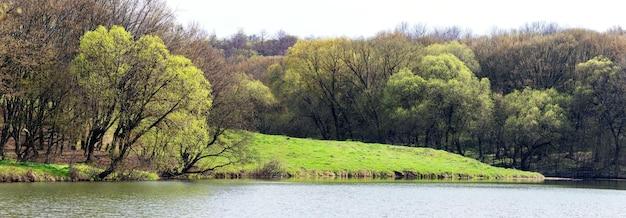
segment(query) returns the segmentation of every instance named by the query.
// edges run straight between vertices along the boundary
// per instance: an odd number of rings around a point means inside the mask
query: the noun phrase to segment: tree
[[[619,176],[621,163],[622,147],[626,125],[626,81],[622,69],[607,58],[600,56],[580,64],[576,65],[576,73],[581,79],[575,87],[574,96],[578,104],[574,111],[581,112],[589,112],[583,115],[594,117],[596,121],[600,131],[607,130],[611,135],[613,147],[606,155],[612,156],[610,165],[614,166],[614,176]],[[601,151],[598,144],[594,149],[596,154],[596,161],[600,158]],[[603,132],[598,132],[596,137],[600,138]],[[586,108],[583,106],[592,106]]]
[[[472,73],[477,74],[481,72],[479,63],[475,58],[474,52],[467,46],[456,41],[452,41],[444,44],[434,44],[426,47],[426,53],[430,55],[437,55],[446,53],[454,55],[462,61],[469,68]]]
[[[292,105],[304,104],[303,107],[297,110],[303,116],[311,118],[314,124],[323,138],[343,140],[348,138],[352,138],[353,128],[350,117],[351,113],[348,108],[349,102],[344,99],[346,91],[350,87],[345,84],[346,79],[347,68],[340,59],[341,55],[341,47],[349,40],[345,39],[328,39],[324,40],[299,41],[289,50],[289,54],[285,61],[287,66],[287,70],[286,74],[293,74],[288,76],[291,88],[296,91],[294,94],[300,95]]]
[[[561,92],[567,92],[565,83],[571,79],[576,65],[597,56],[602,55],[621,65],[626,47],[626,39],[618,35],[602,34],[590,30],[578,29],[561,30],[552,24],[544,24],[538,23],[525,28],[521,33],[514,31],[503,32],[496,35],[465,40],[475,53],[482,71],[476,73],[480,77],[486,77],[491,80],[494,91],[505,94],[528,87],[539,89],[555,88]]]
[[[504,131],[505,137],[513,146],[513,165],[523,170],[530,170],[533,156],[546,156],[550,146],[554,147],[558,146],[558,142],[563,136],[569,125],[565,109],[561,105],[567,104],[568,97],[558,93],[555,89],[541,90],[536,90],[527,88],[522,91],[515,91],[505,96],[503,108],[506,114],[506,119],[503,127]],[[516,163],[519,158],[519,164]]]
[[[116,170],[140,138],[153,128],[166,120],[167,116],[188,105],[198,103],[190,101],[190,96],[197,94],[197,90],[188,84],[192,81],[187,81],[188,74],[202,74],[188,59],[178,56],[172,56],[159,38],[154,36],[144,36],[135,41],[132,36],[121,27],[115,25],[109,30],[102,26],[93,31],[87,32],[81,41],[81,52],[74,61],[74,71],[81,86],[82,91],[87,97],[84,112],[86,116],[91,117],[89,124],[89,134],[102,144],[102,137],[94,137],[101,131],[107,132],[111,127],[113,137],[109,149],[110,166],[97,176],[102,180]]]
[[[423,58],[414,75],[404,72],[393,75],[389,80],[385,91],[386,100],[391,108],[392,117],[396,117],[400,120],[412,119],[415,123],[407,127],[421,129],[424,133],[424,145],[442,148],[442,143],[447,150],[453,148],[460,154],[464,154],[465,150],[461,143],[461,135],[469,133],[473,126],[478,127],[475,123],[487,118],[483,116],[491,111],[492,106],[491,93],[488,79],[479,80],[472,73],[458,58],[450,54],[442,54],[436,56],[428,55]]]
[[[74,82],[69,70],[72,60],[78,52],[80,37],[88,30],[94,29],[100,24],[124,24],[140,33],[162,33],[171,28],[167,15],[168,9],[161,0],[131,0],[127,1],[111,0],[55,0],[42,2],[33,0],[3,1],[2,6],[9,16],[2,16],[0,44],[7,46],[1,50],[10,52],[0,58],[3,98],[3,114],[8,118],[6,128],[2,133],[0,142],[4,146],[11,137],[18,147],[17,154],[19,160],[39,160],[41,151],[45,150],[45,162],[51,161],[52,155],[62,153],[63,145],[74,144],[81,134],[74,124],[78,123],[73,104],[79,102],[73,99]]]
[[[418,145],[421,131],[422,133],[433,119],[430,114],[424,103],[427,97],[426,95],[427,81],[420,76],[407,69],[404,69],[390,77],[385,88],[384,99],[384,104],[389,118],[395,125],[390,126],[391,130],[395,132],[401,138],[400,141],[409,144]]]
[[[4,157],[4,145],[12,138],[15,143],[15,153],[18,160],[23,161],[39,157],[39,151],[44,149],[45,134],[55,135],[56,123],[53,123],[63,108],[63,96],[53,96],[52,93],[63,93],[67,90],[58,90],[68,86],[56,86],[52,83],[57,77],[66,78],[59,70],[63,69],[63,65],[59,61],[64,54],[57,45],[60,39],[58,33],[60,28],[55,25],[55,17],[64,11],[53,8],[45,8],[45,5],[38,4],[32,1],[2,3],[3,11],[9,12],[3,19],[0,29],[0,42],[3,46],[0,58],[0,93],[2,97],[0,103],[3,119],[0,141],[1,145],[0,156]]]
[[[103,144],[102,140],[106,132],[118,121],[121,99],[121,86],[129,80],[126,75],[132,65],[132,59],[135,54],[133,50],[136,43],[132,40],[132,35],[127,32],[121,27],[114,27],[109,31],[101,26],[95,30],[86,34],[81,41],[80,49],[81,53],[74,59],[74,66],[73,71],[76,75],[79,86],[81,87],[79,97],[82,97],[81,101],[83,106],[80,110],[86,122],[87,127],[87,135],[81,143],[86,153],[87,158],[86,161],[90,162],[97,144]]]
[[[382,103],[383,91],[385,84],[389,77],[404,68],[415,68],[416,62],[421,55],[421,46],[411,42],[406,38],[401,35],[396,35],[382,36],[378,38],[367,40],[363,39],[346,41],[339,49],[341,53],[339,57],[341,62],[347,69],[343,86],[346,86],[347,92],[342,94],[353,115],[351,117],[352,123],[361,128],[355,128],[353,134],[353,139],[358,140],[372,142],[386,142],[386,128],[387,123],[384,120],[384,109]]]
[[[145,35],[153,35],[162,36],[167,33],[170,29],[174,27],[175,18],[173,12],[167,5],[166,1],[162,0],[98,0],[94,2],[103,10],[102,15],[105,18],[103,23],[97,23],[97,25],[104,25],[111,28],[113,25],[122,26],[137,39],[138,38]]]
[[[187,101],[181,109],[168,116],[165,121],[149,131],[146,136],[140,142],[140,155],[147,161],[155,164],[161,175],[165,177],[175,177],[186,174],[203,173],[238,162],[242,162],[247,160],[246,156],[249,152],[245,146],[248,139],[246,133],[233,131],[226,134],[226,128],[222,126],[212,126],[208,115],[211,111],[211,103],[209,83],[199,71],[190,70],[179,74],[184,83],[186,91],[182,91],[188,93]],[[179,93],[179,90],[172,90]]]

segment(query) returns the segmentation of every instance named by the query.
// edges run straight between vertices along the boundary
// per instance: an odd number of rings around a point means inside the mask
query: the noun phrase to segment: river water
[[[0,184],[0,217],[626,217],[626,183],[614,182],[569,182],[549,181],[539,184],[516,184],[465,182],[346,180],[298,181],[284,180],[272,181],[252,180],[210,180],[204,181],[111,182],[81,183],[10,183]]]

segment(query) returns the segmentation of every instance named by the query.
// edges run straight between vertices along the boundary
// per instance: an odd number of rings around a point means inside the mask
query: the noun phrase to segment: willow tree
[[[622,69],[606,57],[600,56],[576,66],[576,75],[580,78],[575,87],[573,94],[574,100],[573,111],[581,116],[579,120],[590,126],[597,128],[593,137],[597,138],[599,142],[605,133],[611,136],[611,143],[613,148],[601,148],[602,143],[599,143],[592,148],[595,154],[595,161],[599,163],[601,158],[607,156],[610,161],[609,165],[613,165],[615,176],[619,176],[622,159],[621,157],[626,130],[626,84],[623,71]]]
[[[318,129],[321,136],[326,139],[342,139],[352,138],[353,128],[351,121],[351,113],[349,103],[345,98],[349,88],[346,83],[346,77],[348,69],[340,58],[342,54],[341,49],[348,40],[346,39],[326,39],[324,40],[298,41],[294,46],[289,49],[289,54],[286,59],[286,68],[285,77],[291,94],[290,101],[291,106],[300,116],[310,118],[314,126]]]
[[[513,157],[513,166],[525,170],[530,169],[533,158],[539,158],[549,154],[550,148],[556,148],[560,139],[562,138],[569,124],[564,107],[569,101],[568,96],[558,93],[555,89],[537,90],[531,88],[527,88],[522,91],[515,91],[509,94],[504,97],[504,111],[506,115],[506,119],[503,127],[506,141],[512,145]]]
[[[95,30],[87,32],[81,40],[80,49],[80,54],[75,58],[73,71],[76,75],[83,95],[84,107],[80,109],[86,120],[88,133],[86,137],[87,145],[92,146],[98,143],[102,143],[103,134],[110,130],[113,137],[107,152],[111,162],[107,169],[98,175],[101,180],[116,170],[142,136],[165,120],[171,113],[184,109],[187,105],[197,103],[192,101],[190,96],[197,95],[198,89],[188,84],[198,83],[197,76],[191,78],[188,74],[201,75],[201,71],[194,67],[189,60],[183,57],[170,55],[168,50],[158,37],[146,35],[136,40],[127,32],[122,27],[114,26],[109,30],[101,26]]]
[[[175,177],[188,174],[202,174],[235,163],[247,162],[250,152],[246,146],[250,136],[247,132],[224,126],[214,125],[209,116],[211,101],[206,97],[208,89],[204,88],[208,83],[201,75],[189,75],[189,81],[204,81],[196,83],[187,83],[187,87],[197,87],[195,94],[189,96],[192,104],[188,104],[185,108],[170,115],[165,122],[150,131],[140,142],[140,156],[149,162],[155,165],[163,177]],[[253,119],[250,108],[255,107],[255,104],[269,103],[273,98],[268,88],[262,85],[260,81],[251,79],[242,73],[237,76],[238,84],[232,92],[237,94],[237,99],[231,99],[243,109],[232,111],[228,119]]]
[[[415,73],[410,73],[406,71],[392,75],[387,83],[385,98],[393,118],[403,122],[415,122],[406,128],[415,128],[420,129],[424,136],[424,145],[440,148],[443,146],[447,149],[453,149],[460,154],[464,154],[465,150],[460,141],[462,135],[470,133],[473,128],[477,128],[482,119],[488,119],[488,115],[492,109],[493,105],[489,83],[488,79],[479,79],[467,68],[463,62],[453,55],[445,53],[436,56],[430,55],[424,57]]]

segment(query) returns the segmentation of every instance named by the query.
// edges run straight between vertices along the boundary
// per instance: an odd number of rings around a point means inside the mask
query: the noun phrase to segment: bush
[[[253,177],[258,178],[281,178],[285,176],[286,176],[285,170],[282,162],[278,159],[274,159],[264,164],[261,168],[257,169],[253,175]]]

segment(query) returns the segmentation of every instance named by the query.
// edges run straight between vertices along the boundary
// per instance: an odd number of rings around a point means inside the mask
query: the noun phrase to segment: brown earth
[[[48,161],[46,163],[46,149],[42,149],[38,150],[38,157],[29,157],[28,162],[43,163],[66,165],[78,163],[86,163],[86,158],[85,151],[73,146],[65,145],[62,152],[60,148],[54,149],[48,157]],[[106,151],[95,151],[92,158],[92,162],[88,165],[101,168],[105,168],[109,165],[111,161]],[[129,155],[124,161],[122,165],[126,168],[131,169],[150,170],[147,164],[135,155]],[[5,146],[5,156],[9,158],[16,159],[15,148],[15,144],[13,140],[10,140]]]

